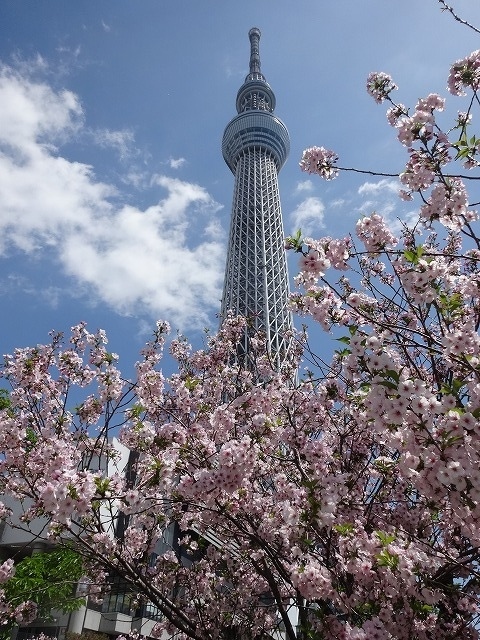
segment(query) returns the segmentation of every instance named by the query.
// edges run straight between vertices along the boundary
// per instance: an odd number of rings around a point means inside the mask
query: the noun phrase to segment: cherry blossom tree
[[[300,271],[291,301],[295,310],[334,334],[340,346],[326,367],[300,336],[279,371],[275,368],[261,335],[251,336],[248,367],[237,356],[237,346],[248,327],[248,319],[229,317],[203,350],[194,352],[184,339],[173,340],[169,348],[179,367],[167,380],[160,369],[168,326],[159,322],[152,341],[143,349],[133,382],[123,379],[103,332],[90,333],[84,323],[73,328],[70,338],[55,333],[48,345],[19,350],[5,358],[3,376],[10,386],[9,402],[0,410],[1,490],[22,505],[21,528],[43,524],[42,534],[54,543],[73,545],[82,558],[91,598],[103,598],[114,578],[121,578],[137,603],[152,602],[163,616],[152,632],[159,637],[165,630],[180,640],[293,638],[331,640],[473,640],[479,637],[480,543],[480,272],[476,203],[470,203],[466,185],[479,179],[480,141],[471,131],[479,105],[480,50],[452,64],[447,84],[453,100],[463,96],[466,106],[447,131],[439,126],[437,114],[445,108],[445,98],[430,93],[410,109],[392,99],[396,86],[386,73],[372,73],[366,87],[377,103],[388,103],[387,117],[408,157],[399,179],[402,199],[418,201],[418,218],[395,233],[378,213],[362,218],[348,238],[287,238],[287,248],[300,253]],[[315,146],[304,153],[301,168],[330,180],[342,173],[337,153]],[[34,602],[11,607],[3,594],[0,609],[4,622],[36,615]],[[134,453],[125,474],[112,435]],[[8,584],[16,567],[8,560],[0,568],[0,581]],[[310,372],[298,382],[295,373],[302,357],[311,360]],[[1,516],[10,518],[6,505]]]

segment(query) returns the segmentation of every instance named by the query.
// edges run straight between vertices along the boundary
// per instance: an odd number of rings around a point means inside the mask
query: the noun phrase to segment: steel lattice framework
[[[289,287],[284,242],[284,235],[278,183],[278,173],[287,158],[289,150],[289,138],[287,129],[281,120],[274,115],[275,96],[260,70],[259,46],[260,32],[256,27],[249,31],[251,49],[250,60],[250,71],[238,92],[236,104],[238,114],[227,126],[224,133],[222,147],[223,156],[235,176],[233,204],[222,305],[222,318],[230,310],[236,315],[247,316],[252,330],[265,332],[268,348],[278,365],[288,350],[292,320],[288,307]],[[244,347],[248,352],[248,335]]]

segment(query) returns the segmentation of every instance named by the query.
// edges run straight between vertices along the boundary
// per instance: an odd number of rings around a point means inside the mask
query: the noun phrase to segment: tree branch
[[[480,34],[480,29],[477,28],[471,24],[467,21],[461,18],[457,15],[452,7],[446,4],[447,3],[443,0],[438,0],[439,2],[442,6],[442,11],[447,11],[452,15],[455,20],[466,26],[470,28],[477,33]]]
[[[398,178],[400,174],[398,173],[389,173],[381,172],[373,170],[364,170],[351,167],[335,167],[339,171],[348,172],[352,172],[374,176]],[[441,174],[446,178],[460,178],[466,180],[480,180],[480,176],[474,176],[462,174]]]

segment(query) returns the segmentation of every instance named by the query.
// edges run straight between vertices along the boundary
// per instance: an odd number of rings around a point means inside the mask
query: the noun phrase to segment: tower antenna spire
[[[261,31],[257,27],[253,27],[249,32],[250,48],[250,76],[256,75],[256,76],[261,75],[261,67],[259,49],[259,43],[261,35]]]

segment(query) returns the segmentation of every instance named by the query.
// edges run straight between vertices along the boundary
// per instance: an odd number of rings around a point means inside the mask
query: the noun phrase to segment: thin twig
[[[381,172],[373,170],[364,170],[356,168],[350,167],[333,167],[339,171],[352,172],[374,176],[391,177],[398,178],[400,174],[398,173],[389,173]],[[465,180],[480,180],[480,176],[474,176],[463,174],[442,174],[444,178],[459,178]]]
[[[365,174],[375,176],[391,177],[398,178],[400,173],[386,173],[373,170],[365,170],[349,167],[334,167],[340,171],[351,172]]]
[[[443,0],[438,0],[440,4],[441,4],[443,8],[442,11],[447,11],[452,15],[455,20],[468,27],[475,31],[476,33],[480,34],[480,29],[477,28],[471,24],[467,21],[461,18],[457,15],[452,7],[446,4],[447,3]]]

